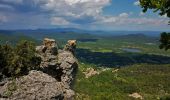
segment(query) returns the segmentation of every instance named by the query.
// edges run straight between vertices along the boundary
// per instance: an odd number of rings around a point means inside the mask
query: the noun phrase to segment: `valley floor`
[[[112,68],[98,68],[94,67],[91,65],[80,64],[80,66],[76,81],[74,88],[76,92],[76,100],[136,100],[134,94],[136,94],[138,99],[151,100],[169,100],[170,98],[170,90],[169,85],[170,87],[170,79],[169,81],[170,74],[170,66],[169,64],[163,65],[140,64],[137,65],[127,66],[123,68],[118,69]],[[100,73],[92,74],[91,76],[87,78],[84,73],[88,68],[89,67]]]

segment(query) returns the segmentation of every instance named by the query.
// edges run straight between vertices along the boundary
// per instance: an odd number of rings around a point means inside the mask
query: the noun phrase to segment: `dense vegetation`
[[[0,45],[0,72],[1,74],[6,76],[7,77],[15,77],[27,74],[30,70],[35,69],[39,66],[41,59],[35,56],[35,47],[34,43],[24,40],[22,41],[21,41],[15,46],[14,47],[8,44]]]
[[[93,76],[89,78],[85,78],[84,74],[82,73],[87,67],[91,67],[94,65],[90,65],[82,64],[81,63],[79,72],[77,76],[77,79],[75,87],[74,87],[77,93],[76,98],[76,100],[135,100],[134,98],[127,96],[130,94],[135,93],[139,93],[144,99],[145,100],[169,100],[170,96],[170,87],[169,89],[170,82],[169,78],[170,76],[170,72],[169,74],[170,69],[170,65],[160,65],[140,64],[125,67],[120,69],[116,72],[113,71],[117,69],[112,68],[106,71],[105,71],[98,75]],[[101,69],[99,68],[95,68],[100,71]]]
[[[143,12],[145,12],[149,9],[154,9],[154,12],[158,12],[159,10],[159,15],[162,15],[160,16],[164,15],[168,17],[169,19],[170,17],[170,0],[140,0],[140,4],[143,9]],[[160,43],[161,41],[160,49],[164,49],[166,50],[170,49],[170,33],[163,32],[162,34],[161,32]],[[170,21],[169,22],[170,24]]]
[[[170,49],[170,33],[163,32],[161,35],[160,43],[161,41],[160,49],[165,49],[166,50]]]

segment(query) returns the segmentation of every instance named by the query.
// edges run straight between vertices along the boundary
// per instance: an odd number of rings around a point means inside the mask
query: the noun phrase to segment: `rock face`
[[[43,45],[49,48],[51,47],[55,47],[56,45],[56,41],[53,39],[45,38],[43,42]]]
[[[20,99],[26,98],[28,100],[33,100],[40,99],[38,100],[44,99],[48,99],[56,98],[60,99],[64,98],[63,91],[64,89],[61,83],[56,81],[56,79],[40,71],[32,71],[26,76],[24,76],[20,78],[16,79],[16,81],[11,81],[7,82],[3,88],[1,88],[1,90],[5,90],[6,93],[3,93],[4,95],[8,95],[7,92],[9,92],[13,90],[9,90],[9,86],[12,86],[13,84],[14,89],[16,89],[12,94],[9,99],[18,100],[22,100]]]
[[[56,42],[54,39],[51,39],[45,38],[43,42],[43,45],[39,46],[38,45],[36,49],[37,53],[37,56],[41,57],[42,61],[41,62],[40,71],[31,71],[28,75],[18,78],[17,79],[12,81],[8,81],[5,85],[0,88],[0,99],[2,98],[6,99],[15,100],[63,100],[72,100],[75,94],[73,90],[71,90],[72,85],[74,82],[74,80],[78,66],[78,62],[73,53],[73,50],[75,53],[76,42],[75,40],[71,46],[69,43],[69,50],[63,49],[65,50],[58,50]],[[14,89],[9,89],[11,86],[16,88]],[[70,43],[70,41],[67,42]]]
[[[76,74],[77,70],[77,68],[78,64],[76,59],[71,52],[66,51],[62,51],[62,52],[58,54],[58,57],[59,69],[62,70],[61,81],[64,83],[69,85],[70,87],[72,84],[73,81],[74,83],[74,78]]]
[[[67,44],[65,45],[64,49],[65,51],[69,51],[73,53],[74,54],[76,47],[76,40],[69,40]]]

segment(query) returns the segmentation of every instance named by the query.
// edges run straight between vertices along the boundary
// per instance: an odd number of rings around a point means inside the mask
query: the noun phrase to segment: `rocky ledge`
[[[36,70],[30,71],[28,75],[17,78],[6,82],[4,85],[0,86],[0,99],[5,100],[56,100],[70,100],[74,99],[74,95],[75,95],[74,91],[71,89],[74,82],[74,80],[77,70],[78,66],[78,62],[75,56],[74,57],[76,46],[76,40],[69,40],[63,50],[58,50],[56,42],[54,39],[51,39],[45,38],[43,42],[43,45],[35,47],[37,52],[36,55],[40,57],[42,59],[39,71]]]

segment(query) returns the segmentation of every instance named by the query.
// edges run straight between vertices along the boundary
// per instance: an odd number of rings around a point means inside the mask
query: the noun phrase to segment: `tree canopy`
[[[159,13],[162,17],[162,15],[167,15],[167,17],[170,17],[170,0],[140,0],[140,4],[143,9],[143,12],[145,12],[149,9],[153,9],[155,13],[156,12],[159,11]]]
[[[145,12],[149,9],[153,9],[155,13],[156,12],[159,12],[159,15],[164,16],[162,15],[166,15],[169,19],[170,17],[170,0],[139,0],[140,2],[141,7],[143,8],[143,12]],[[160,49],[164,49],[166,50],[170,49],[170,33],[163,32],[162,34],[161,32],[160,43],[161,41],[160,48]],[[170,24],[170,21],[169,22]]]

